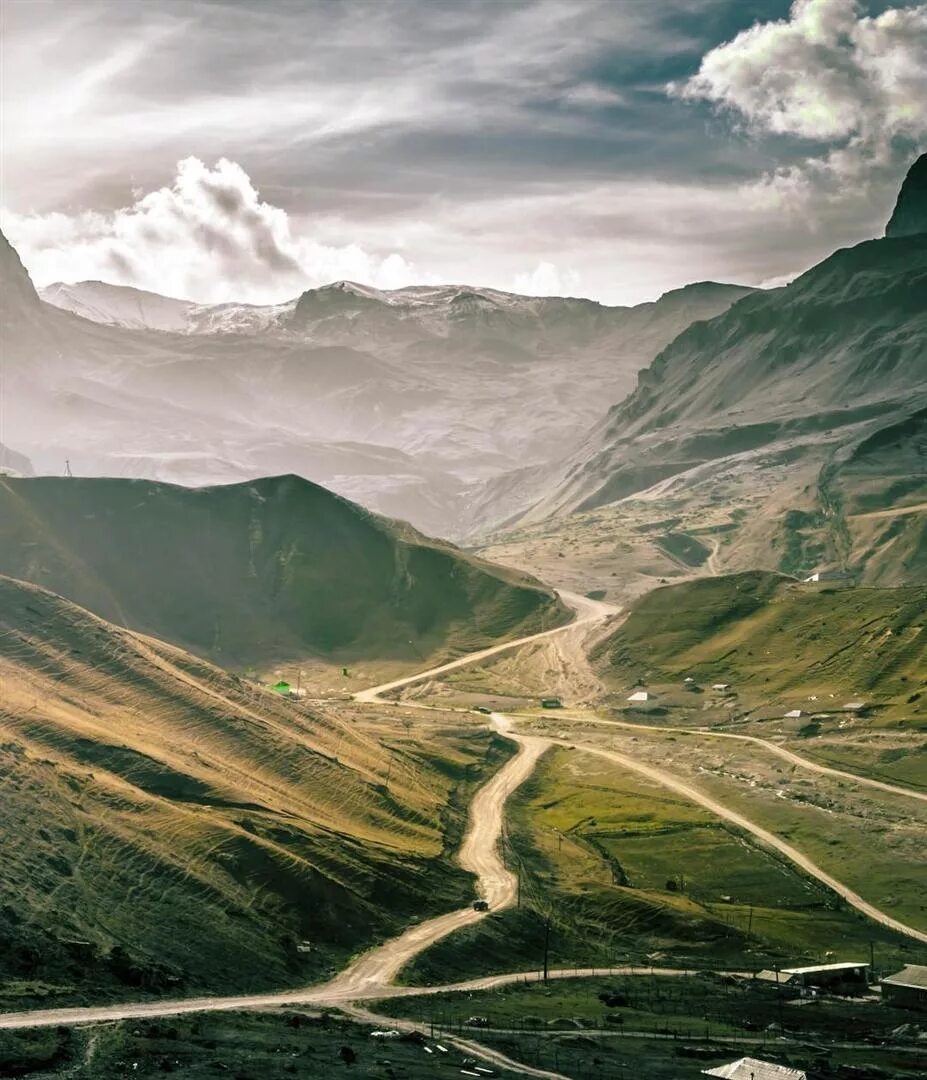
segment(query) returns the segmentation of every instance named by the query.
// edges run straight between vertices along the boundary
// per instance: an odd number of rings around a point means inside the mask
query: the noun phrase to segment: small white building
[[[726,1078],[726,1080],[807,1080],[807,1074],[803,1071],[749,1057],[745,1057],[731,1063],[702,1071],[703,1075]]]
[[[643,691],[636,691],[629,696],[627,700],[634,703],[647,702],[650,698],[649,692]]]
[[[726,683],[717,683],[712,685],[712,690],[722,692],[730,690],[730,684]]]
[[[802,710],[798,709],[793,709],[784,714],[784,718],[789,719],[796,719],[801,718],[804,714]]]

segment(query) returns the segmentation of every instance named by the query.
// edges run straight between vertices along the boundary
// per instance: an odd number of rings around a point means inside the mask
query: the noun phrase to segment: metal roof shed
[[[726,1078],[726,1080],[807,1080],[807,1075],[804,1071],[750,1057],[745,1057],[731,1063],[702,1071],[703,1075]]]

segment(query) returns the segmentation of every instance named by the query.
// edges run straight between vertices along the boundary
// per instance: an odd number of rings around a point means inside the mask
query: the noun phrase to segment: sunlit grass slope
[[[420,721],[421,730],[381,742],[361,712],[313,710],[255,687],[170,645],[115,627],[49,591],[0,577],[0,823],[5,849],[0,866],[0,998],[30,997],[43,991],[113,993],[121,986],[168,990],[268,987],[311,981],[341,962],[356,948],[397,930],[414,917],[465,903],[472,886],[453,861],[472,789],[505,752],[481,727],[446,729],[441,719]]]
[[[899,703],[916,712],[919,699],[907,700],[924,689],[927,669],[927,587],[915,586],[883,589],[832,587],[802,583],[770,573],[754,572],[703,579],[655,590],[639,600],[622,626],[596,649],[596,658],[603,672],[616,678],[677,679],[690,675],[702,682],[726,681],[738,691],[756,695],[835,693],[842,696],[839,706],[854,695],[863,695],[867,702]]]

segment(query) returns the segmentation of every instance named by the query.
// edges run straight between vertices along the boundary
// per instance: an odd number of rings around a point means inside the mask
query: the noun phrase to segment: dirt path
[[[793,863],[836,893],[852,906],[873,920],[905,936],[927,944],[927,933],[909,926],[893,918],[863,899],[860,895],[822,869],[795,847],[737,812],[726,807],[690,784],[664,770],[641,762],[620,752],[586,745],[577,741],[556,738],[550,741],[565,746],[576,746],[578,750],[610,760],[671,790],[748,832],[762,843],[784,855]]]
[[[491,1065],[526,1076],[534,1077],[540,1080],[571,1080],[562,1074],[517,1062],[496,1050],[445,1031],[435,1032],[435,1038],[442,1043],[451,1045],[465,1054],[478,1058]],[[359,1021],[402,1031],[421,1031],[422,1023],[413,1021],[382,1016],[361,1007],[349,1006],[342,1010]]]
[[[752,743],[794,765],[819,774],[832,776],[897,795],[927,802],[927,793],[834,768],[803,757],[780,745],[756,736],[735,733],[676,727],[656,727],[625,721],[609,720],[597,718],[578,718],[558,713],[558,721],[562,719],[583,723],[641,731],[657,736],[665,735],[712,738],[734,740]]]
[[[469,824],[459,855],[460,865],[477,876],[479,895],[488,902],[491,911],[501,911],[515,903],[517,891],[517,877],[503,865],[497,844],[502,831],[505,802],[509,795],[531,775],[539,758],[550,745],[549,740],[533,736],[510,734],[499,716],[493,715],[494,726],[518,744],[518,751],[477,793],[471,805]],[[359,998],[387,987],[402,968],[417,955],[455,930],[479,921],[487,915],[470,907],[442,915],[412,927],[400,936],[363,955],[329,983],[325,989],[338,996]]]
[[[531,979],[536,973],[515,973],[437,987],[398,987],[389,985],[402,966],[432,944],[457,929],[486,917],[470,907],[420,923],[390,942],[363,955],[327,984],[295,991],[122,1004],[99,1007],[56,1009],[0,1014],[0,1029],[19,1029],[180,1015],[189,1013],[317,1005],[349,1005],[357,1000],[488,988]],[[797,849],[673,775],[615,751],[579,744],[574,740],[518,734],[507,716],[492,714],[494,728],[518,744],[517,754],[477,792],[472,804],[468,829],[460,853],[460,864],[477,875],[479,892],[496,912],[513,904],[518,886],[514,875],[504,866],[497,850],[506,799],[532,772],[540,756],[552,745],[578,745],[581,751],[603,757],[659,783],[755,836],[760,842],[781,853],[870,918],[913,939],[927,943],[927,935],[892,919],[815,865]],[[571,624],[473,654],[438,668],[357,693],[357,701],[376,702],[382,693],[557,633],[575,632],[578,627],[603,622],[617,610],[606,604],[562,593],[580,616]],[[454,1044],[500,1067],[551,1080],[561,1080],[557,1074],[531,1069],[473,1041],[456,1039]],[[555,977],[612,973],[651,973],[651,969],[571,969],[551,974]],[[654,974],[683,975],[683,971],[655,969]],[[792,756],[805,767],[815,767],[796,755]],[[726,737],[763,740],[724,733]],[[374,1017],[355,1008],[355,1015]],[[819,771],[835,771],[819,765]]]
[[[888,518],[923,512],[927,511],[927,502],[923,503],[915,504],[894,508],[851,515],[849,520]]]
[[[590,627],[603,621],[620,610],[615,606],[561,590],[558,595],[577,613],[577,618],[568,624],[484,649],[422,672],[400,678],[384,684],[357,692],[353,700],[366,703],[377,703],[384,693],[428,679],[462,667],[474,664],[498,654],[558,635],[566,635],[574,639],[578,629]]]

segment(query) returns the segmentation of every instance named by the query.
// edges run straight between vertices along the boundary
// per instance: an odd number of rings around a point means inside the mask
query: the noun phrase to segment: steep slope
[[[188,323],[187,312],[195,306],[189,302],[125,286],[115,286],[99,281],[86,281],[72,284],[57,282],[38,290],[40,298],[50,304],[95,322],[133,329],[151,329],[185,333]]]
[[[364,944],[407,923],[410,913],[442,910],[465,900],[471,886],[451,857],[464,823],[467,801],[483,767],[495,765],[499,751],[487,733],[450,731],[425,718],[421,744],[368,728],[365,716],[285,701],[162,642],[125,631],[38,587],[0,577],[0,820],[7,843],[0,873],[0,1000],[27,1003],[32,995],[46,1002],[84,990],[97,999],[124,991],[264,988],[312,982]]]
[[[6,436],[31,457],[39,471],[62,472],[66,458],[80,475],[124,475],[195,484],[254,478],[268,473],[297,472],[392,516],[407,518],[431,532],[461,536],[469,524],[465,490],[504,471],[556,460],[602,413],[602,402],[620,399],[631,389],[637,371],[694,319],[711,317],[750,291],[740,286],[700,283],[636,308],[609,308],[587,300],[523,297],[487,289],[447,286],[380,291],[345,282],[309,291],[287,304],[264,308],[233,304],[196,305],[95,281],[45,288],[45,305],[31,291],[30,304],[35,316],[27,332],[6,343],[9,367],[24,374],[10,381],[8,395],[20,419]]]
[[[0,474],[29,476],[33,474],[33,468],[28,458],[0,443]]]
[[[725,535],[719,565],[732,569],[761,565],[793,573],[807,573],[821,565],[842,566],[879,580],[922,580],[927,569],[922,508],[927,495],[927,232],[868,241],[834,254],[784,288],[744,298],[719,317],[689,326],[639,375],[637,389],[593,429],[581,447],[553,469],[537,469],[523,477],[522,510],[509,518],[509,524],[529,524],[567,513],[594,510],[622,500],[646,500],[655,507],[654,520],[682,514],[697,504],[707,521],[720,498],[739,513],[732,535]],[[484,494],[481,516],[504,521],[509,504],[501,480]],[[881,542],[858,514],[898,510]],[[879,553],[891,542],[893,572]]]
[[[919,695],[927,685],[927,587],[875,588],[827,588],[764,572],[751,572],[704,579],[654,590],[636,602],[624,624],[596,647],[595,660],[605,674],[626,679],[675,680],[691,675],[700,683],[729,682],[742,697],[770,697],[799,692],[818,694],[824,708],[837,708],[853,697],[883,704],[909,702],[908,712],[920,711]],[[834,701],[826,697],[831,691],[839,695]]]
[[[472,559],[451,546],[428,540],[407,526],[383,519],[298,477],[284,476],[248,484],[191,489],[142,481],[50,477],[0,480],[0,572],[48,587],[104,617],[232,665],[268,664],[315,655],[420,661],[423,656],[448,656],[565,622],[567,613],[557,598],[530,578]]]
[[[911,168],[904,181],[892,215],[886,227],[885,237],[901,237],[927,233],[927,153],[921,155]]]

